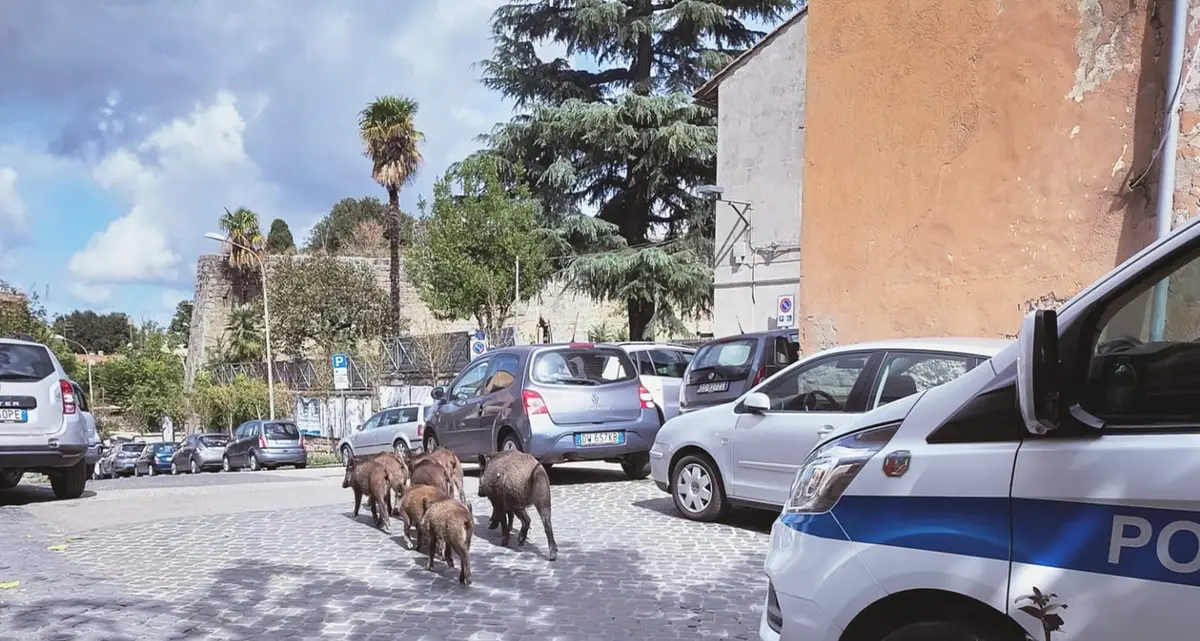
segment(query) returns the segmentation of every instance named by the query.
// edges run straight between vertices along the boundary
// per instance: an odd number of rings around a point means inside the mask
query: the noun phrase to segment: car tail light
[[[530,390],[522,390],[522,398],[526,413],[528,415],[548,414],[548,409],[543,398],[538,392]]]
[[[653,396],[649,390],[644,385],[639,385],[638,391],[641,409],[654,409],[656,407]]]
[[[417,428],[417,435],[419,438],[423,436],[423,432],[424,424],[422,423],[418,423]]]
[[[299,446],[301,449],[305,449],[306,445],[305,438],[303,434],[300,434],[299,439]]]
[[[70,382],[66,380],[60,380],[60,387],[62,398],[64,414],[75,414],[77,411],[77,400],[75,397],[74,390]]]
[[[757,386],[760,383],[767,377],[767,368],[763,365],[756,373],[751,384],[751,387]]]
[[[568,348],[592,348],[595,346],[594,343],[569,343]]]
[[[258,439],[258,443],[259,447],[263,449],[267,448],[267,443],[264,435],[260,434]]]

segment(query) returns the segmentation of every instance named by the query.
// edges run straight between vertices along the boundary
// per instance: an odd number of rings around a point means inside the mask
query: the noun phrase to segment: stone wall
[[[626,323],[623,309],[619,304],[600,302],[568,291],[560,284],[551,283],[536,299],[516,305],[511,325],[517,328],[519,343],[529,343],[537,336],[537,323],[539,315],[550,322],[552,338],[556,341],[586,338],[589,329],[603,323],[610,327],[623,327]],[[237,296],[226,270],[223,255],[202,255],[197,263],[194,305],[186,366],[186,384],[190,387],[197,371],[205,364],[208,352],[219,340]],[[469,320],[446,322],[436,320],[420,299],[415,289],[403,278],[401,293],[401,313],[408,323],[411,332],[423,334],[450,331],[466,331],[474,328],[475,323]],[[385,258],[339,257],[342,261],[364,264],[372,270],[379,284],[386,292],[389,288],[389,261]],[[694,331],[709,331],[710,322],[692,323]],[[268,276],[272,263],[281,258],[268,258]]]

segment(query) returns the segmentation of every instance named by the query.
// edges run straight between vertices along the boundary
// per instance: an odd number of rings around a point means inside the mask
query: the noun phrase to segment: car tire
[[[340,450],[340,456],[342,464],[344,467],[349,465],[349,463],[353,457],[353,453],[349,445],[344,445]]]
[[[86,475],[88,481],[93,480],[94,476],[94,465],[86,465]]]
[[[135,478],[140,478],[141,474],[140,472],[140,468],[135,464],[134,469],[132,475]]]
[[[913,623],[906,625],[884,637],[882,641],[999,641],[1003,636],[987,631],[978,630],[970,624],[948,621],[934,621]]]
[[[0,470],[0,489],[9,489],[17,486],[20,482],[23,476],[23,470],[19,469],[6,469],[4,470]]]
[[[513,451],[522,452],[523,450],[518,438],[510,432],[504,435],[500,442],[500,451]]]
[[[60,500],[78,499],[82,495],[86,486],[87,478],[86,471],[87,465],[85,461],[81,461],[76,464],[61,470],[50,477],[52,489],[56,498]]]
[[[307,465],[306,463],[300,463],[302,464],[298,464],[294,465],[295,469],[301,470],[306,469]]]
[[[650,475],[650,458],[648,452],[642,452],[628,455],[622,460],[621,465],[624,472],[629,480],[642,480],[646,478]]]
[[[252,452],[248,455],[248,466],[251,471],[262,471],[263,467],[258,460],[256,455]]]
[[[152,477],[157,476],[157,471],[155,466],[154,465],[150,465],[149,467],[148,465],[148,475]]]
[[[728,508],[724,494],[722,480],[714,463],[706,456],[688,455],[678,461],[671,471],[670,482],[670,491],[677,511],[687,519],[705,522],[713,521],[724,515]],[[681,485],[687,489],[681,491]],[[708,495],[705,500],[705,489]]]
[[[191,474],[198,474],[202,472],[202,468],[198,463],[195,458],[191,458],[189,462]]]
[[[179,474],[179,470],[177,462],[172,461],[171,465],[170,474],[174,476]]]
[[[393,444],[393,452],[397,455],[406,457],[409,453],[409,448],[407,442],[403,439],[397,439]]]
[[[223,456],[222,463],[222,469],[226,472],[230,472],[234,471],[234,469],[228,457],[229,456]]]
[[[423,441],[423,451],[426,453],[430,453],[440,445],[436,434],[427,429]]]

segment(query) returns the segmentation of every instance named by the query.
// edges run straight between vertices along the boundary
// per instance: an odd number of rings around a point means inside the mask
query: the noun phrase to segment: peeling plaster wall
[[[925,335],[1012,335],[1026,310],[1067,298],[1153,239],[1153,171],[1137,189],[1126,184],[1145,170],[1159,137],[1158,123],[1163,105],[1160,48],[1165,29],[1140,0],[1050,0],[1018,3],[993,0],[849,0],[810,6],[808,88],[800,312],[804,349],[877,338]],[[1195,112],[1188,122],[1194,130],[1200,122],[1200,92],[1189,93]]]

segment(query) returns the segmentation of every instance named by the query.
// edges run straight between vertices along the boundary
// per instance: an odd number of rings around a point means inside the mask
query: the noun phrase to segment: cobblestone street
[[[396,520],[391,537],[370,526],[369,510],[352,519],[350,491],[340,489],[340,474],[247,473],[156,479],[143,490],[142,479],[95,483],[96,496],[75,502],[0,507],[0,535],[7,543],[0,561],[0,582],[20,581],[19,587],[0,590],[0,637],[27,639],[397,639],[748,639],[756,629],[766,587],[761,570],[770,515],[737,515],[730,524],[698,524],[676,517],[669,499],[648,481],[627,482],[614,470],[560,467],[552,470],[555,532],[561,550],[556,563],[545,560],[545,537],[536,518],[525,549],[499,547],[499,530],[486,531],[489,506],[474,494],[474,478],[467,477],[468,491],[475,508],[476,527],[471,556],[474,586],[460,586],[457,573],[439,561],[436,573],[424,570],[424,557],[403,547]],[[177,502],[197,504],[196,514],[155,519],[152,514],[87,530],[66,517],[88,502],[106,501],[103,512],[127,510],[156,493],[173,493]],[[320,505],[271,510],[274,494],[307,495]],[[231,501],[231,487],[250,505],[223,513],[204,508],[205,501]],[[245,478],[246,485],[230,485],[231,478]],[[280,482],[261,482],[276,474]]]

